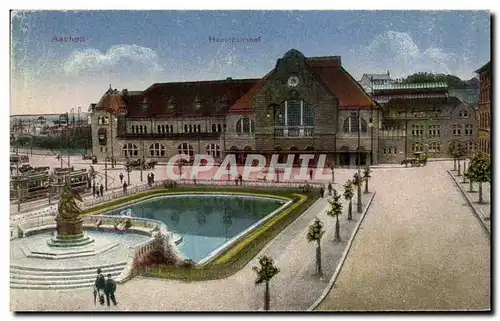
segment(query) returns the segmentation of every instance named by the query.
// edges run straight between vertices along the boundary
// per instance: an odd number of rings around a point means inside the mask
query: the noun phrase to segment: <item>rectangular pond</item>
[[[239,237],[241,233],[248,230],[282,207],[286,206],[290,202],[280,199],[254,196],[220,195],[205,194],[207,195],[174,195],[158,196],[108,212],[107,215],[118,215],[125,212],[129,212],[135,217],[152,219],[164,222],[167,226],[168,230],[180,235],[183,241],[177,247],[183,255],[197,263],[205,261],[216,252]]]

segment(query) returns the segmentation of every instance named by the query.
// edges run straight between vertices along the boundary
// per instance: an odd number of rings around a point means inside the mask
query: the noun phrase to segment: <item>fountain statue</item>
[[[83,220],[81,216],[82,211],[76,201],[83,202],[81,196],[75,191],[71,187],[67,182],[63,188],[61,194],[58,209],[58,214],[55,219],[56,221],[57,236],[79,236],[83,234]]]
[[[56,235],[46,242],[49,246],[58,247],[71,247],[87,245],[95,241],[87,235],[84,235],[83,228],[83,219],[81,215],[82,211],[77,202],[83,202],[81,196],[75,191],[71,187],[67,182],[62,189],[58,206],[58,214],[55,219],[56,223]]]

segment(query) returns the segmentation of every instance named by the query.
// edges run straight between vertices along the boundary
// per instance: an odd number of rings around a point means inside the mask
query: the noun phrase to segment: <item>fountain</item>
[[[55,219],[56,223],[56,235],[51,238],[47,241],[47,244],[52,247],[75,247],[84,246],[93,243],[94,239],[84,233],[83,228],[83,218],[80,216],[82,211],[76,201],[82,202],[83,201],[80,195],[69,186],[67,183],[63,188],[59,202],[58,213]]]

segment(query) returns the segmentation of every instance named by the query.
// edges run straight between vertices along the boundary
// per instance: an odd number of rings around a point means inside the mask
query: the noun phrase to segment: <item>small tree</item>
[[[371,169],[368,167],[367,166],[364,170],[363,174],[363,178],[365,181],[365,192],[363,193],[369,193],[368,187],[368,183],[370,176],[371,178],[370,172],[371,174]]]
[[[280,270],[274,266],[274,263],[272,259],[266,256],[262,256],[259,260],[260,267],[255,266],[251,269],[257,274],[257,278],[254,284],[260,284],[265,282],[265,287],[264,308],[267,312],[270,307],[270,297],[269,282],[275,275],[279,273]]]
[[[325,232],[323,229],[323,223],[317,218],[316,218],[313,224],[310,225],[309,228],[307,236],[308,243],[309,242],[317,241],[316,254],[316,272],[319,276],[323,276],[322,266],[321,261],[321,240]]]
[[[353,187],[354,185],[357,189],[357,211],[358,213],[362,213],[362,203],[361,190],[362,178],[361,178],[359,173],[357,171],[353,176]]]
[[[452,157],[454,162],[454,166],[453,170],[457,170],[457,148],[456,144],[452,143],[453,144],[449,145],[448,152],[448,154]]]
[[[329,216],[333,216],[336,217],[335,234],[335,242],[341,242],[340,231],[339,217],[342,213],[342,205],[340,201],[340,196],[334,188],[333,192],[333,196],[329,201],[331,208],[327,213]]]
[[[352,219],[352,199],[354,195],[353,186],[352,182],[353,181],[349,180],[345,183],[344,188],[344,197],[348,202],[349,200],[348,211],[348,220],[351,221]]]
[[[491,166],[490,159],[486,156],[480,155],[476,155],[470,162],[467,174],[469,179],[479,183],[479,203],[483,203],[482,183],[491,181]]]

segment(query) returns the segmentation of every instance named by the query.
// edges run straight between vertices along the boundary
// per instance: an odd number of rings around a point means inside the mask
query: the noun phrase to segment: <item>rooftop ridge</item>
[[[448,84],[445,82],[441,82],[419,83],[413,83],[407,84],[399,83],[391,82],[393,83],[379,84],[374,84],[373,86],[373,90],[397,89],[422,89],[443,88],[448,88]]]

